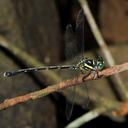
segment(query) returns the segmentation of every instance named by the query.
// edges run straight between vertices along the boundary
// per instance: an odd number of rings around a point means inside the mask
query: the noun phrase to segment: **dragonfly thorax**
[[[79,62],[76,66],[76,69],[80,70],[82,73],[86,72],[87,70],[91,70],[95,71],[98,70],[102,70],[104,67],[104,62],[102,58],[100,57],[99,56],[96,60],[92,59],[85,58],[80,61]]]
[[[80,61],[79,62],[77,65],[77,67],[80,71],[84,73],[85,71],[90,70],[94,70],[95,68],[96,63],[95,60],[84,58],[86,59],[83,59]]]

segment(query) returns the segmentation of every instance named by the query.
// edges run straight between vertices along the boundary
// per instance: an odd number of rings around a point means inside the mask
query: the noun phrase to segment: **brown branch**
[[[8,108],[17,104],[25,102],[29,100],[34,100],[42,97],[54,92],[56,92],[72,86],[76,86],[81,84],[83,83],[83,79],[84,75],[80,75],[78,76],[73,79],[64,81],[57,84],[53,85],[41,90],[37,91],[21,96],[15,97],[16,98],[7,99],[3,102],[0,105],[0,110],[2,110]],[[122,72],[128,70],[128,62],[120,65],[118,65],[114,66],[110,68],[104,69],[106,70],[100,71],[97,73],[100,75],[98,75],[100,78],[107,77],[111,75],[118,74],[116,73]],[[93,79],[97,79],[99,78],[94,78],[93,72],[92,74],[91,74],[84,79],[84,81],[95,80]]]

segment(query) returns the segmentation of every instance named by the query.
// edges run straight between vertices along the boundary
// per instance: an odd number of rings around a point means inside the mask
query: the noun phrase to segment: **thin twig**
[[[88,4],[87,0],[78,0],[80,4],[83,9],[85,15],[87,19],[93,34],[96,40],[99,45],[108,65],[111,66],[115,65],[115,62],[109,49],[105,42],[99,29],[94,18],[88,5]],[[122,80],[120,76],[118,74],[114,76],[113,76],[117,91],[118,91],[118,93],[122,99],[123,100],[127,100],[128,96],[128,95]]]
[[[72,86],[76,86],[81,84],[83,83],[83,79],[84,75],[81,75],[74,78],[75,79],[68,80],[61,82],[58,84],[53,85],[41,90],[37,91],[21,96],[15,97],[16,98],[7,99],[3,102],[0,105],[0,110],[2,110],[15,105],[21,103],[25,102],[29,100],[34,100],[42,97],[54,92],[56,92]],[[110,68],[104,69],[106,70],[100,71],[98,72],[98,76],[95,78],[94,79],[94,75],[93,73],[88,76],[85,79],[84,77],[84,81],[87,81],[96,79],[101,78],[107,77],[111,75],[118,74],[116,73],[122,72],[128,70],[128,62],[120,65],[118,65],[114,66]]]
[[[104,106],[97,108],[93,110],[92,110],[89,112],[83,115],[69,123],[65,128],[78,128],[82,125],[90,121],[91,120],[95,119],[96,118],[102,114],[103,113],[107,111],[109,109],[104,107]]]

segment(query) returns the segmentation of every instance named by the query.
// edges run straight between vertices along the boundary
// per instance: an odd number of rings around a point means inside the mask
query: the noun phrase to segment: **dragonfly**
[[[84,58],[84,54],[82,58],[80,61],[79,60],[77,64],[69,65],[59,65],[38,67],[31,68],[19,69],[11,71],[4,72],[4,77],[11,77],[22,73],[35,72],[42,70],[54,70],[54,69],[58,70],[65,69],[69,69],[78,70],[84,74],[87,70],[93,71],[96,72],[103,69],[105,65],[104,66],[104,61],[102,57],[100,56],[99,55],[96,59]],[[84,16],[82,8],[78,13],[76,23],[76,27],[78,28],[82,21],[83,23],[84,21],[83,16]],[[71,32],[72,30],[72,25],[68,25],[66,28],[66,34],[73,33]],[[83,39],[84,38],[84,32],[83,31]],[[83,40],[82,43],[83,45],[84,43],[84,39]],[[81,46],[84,47],[84,46],[85,45]],[[83,27],[84,29],[84,26]]]
[[[102,70],[104,67],[105,66],[103,58],[100,56],[99,56],[95,59],[88,58],[84,58],[84,57],[83,55],[82,59],[79,60],[76,64],[66,65],[58,65],[50,66],[36,67],[20,69],[9,71],[4,72],[3,75],[5,77],[12,77],[22,73],[36,72],[44,70],[57,70],[66,69],[70,69],[81,72],[81,73],[86,75],[87,71],[89,71],[89,73],[93,72],[95,77],[95,75],[98,75],[98,71]],[[84,22],[83,18],[83,14],[82,10],[80,10],[77,17],[76,24],[76,28],[80,28],[79,27],[80,24]],[[68,35],[72,33],[72,25],[68,25],[66,28],[66,35]],[[67,116],[68,120],[71,116],[73,107],[73,102],[72,104],[67,111],[68,112]],[[83,38],[81,43],[84,44],[84,34],[83,33]],[[84,51],[84,45],[82,47],[83,53]],[[68,41],[69,39],[71,43],[72,43],[70,39],[70,38],[66,40]],[[84,27],[84,26],[80,26],[81,27],[85,28]],[[75,39],[77,40],[76,37]]]
[[[88,70],[96,72],[102,70],[104,67],[104,61],[102,57],[100,56],[98,56],[95,60],[93,59],[85,58],[81,60],[75,65],[62,65],[58,66],[60,65],[55,66],[57,65],[53,66],[39,67],[29,68],[21,69],[10,71],[4,72],[3,76],[6,77],[11,77],[22,73],[35,72],[42,70],[49,70],[58,69],[56,70],[65,69],[69,69],[78,70],[82,72],[84,75],[84,72]]]

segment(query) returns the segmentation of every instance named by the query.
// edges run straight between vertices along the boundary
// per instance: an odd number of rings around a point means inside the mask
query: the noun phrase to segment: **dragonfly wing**
[[[75,101],[76,97],[76,87],[73,87],[73,95],[72,93],[70,100],[71,98],[71,104],[68,100],[66,106],[66,111],[65,114],[66,112],[66,117],[68,121],[70,119],[72,114]]]
[[[86,98],[86,102],[84,106],[85,106],[85,109],[89,108],[90,101],[89,90],[88,85],[86,84],[84,85],[83,85],[86,91],[87,97]]]
[[[67,120],[70,120],[71,117],[73,112],[74,107],[74,103],[76,102],[80,104],[83,104],[83,107],[86,109],[90,108],[89,107],[90,102],[89,89],[87,84],[82,85],[82,89],[81,87],[83,93],[83,90],[85,92],[84,97],[82,94],[82,99],[84,99],[80,101],[76,101],[80,99],[78,98],[81,98],[81,91],[80,94],[76,94],[79,93],[79,88],[77,87],[73,87],[73,91],[72,89],[73,94],[69,97],[72,97],[70,98],[71,102],[67,101],[66,108],[66,112],[65,110]]]
[[[86,103],[85,108],[88,108],[89,106],[90,101],[89,90],[87,82],[85,83],[84,83],[83,88],[84,86],[84,90],[86,90]],[[83,77],[83,83],[84,81],[84,79],[90,75],[91,71],[86,71],[85,75]]]
[[[82,8],[78,13],[76,20],[76,26],[75,30],[76,40],[78,41],[78,45],[77,45],[79,50],[80,50],[82,54],[84,53],[84,49],[85,37],[85,26],[84,28],[85,24],[85,18]]]
[[[72,25],[67,25],[65,35],[65,55],[66,59],[70,59],[74,57],[78,54],[77,42],[75,34],[73,30]],[[66,113],[66,117],[68,121],[71,117],[74,105],[76,95],[75,91],[76,93],[76,87],[72,87],[73,91],[72,92],[74,93],[68,95],[72,95],[70,97],[70,101],[72,102],[67,101],[65,113]],[[74,61],[73,63],[75,63]]]
[[[76,26],[74,32],[71,24],[67,25],[65,35],[65,39],[64,37],[65,41],[65,55],[67,59],[68,57],[68,59],[73,57],[79,53],[79,50],[80,52],[82,47],[83,47],[84,40],[83,42],[84,34],[83,36],[84,32],[83,32],[85,28],[84,27],[85,22],[85,18],[82,8],[78,13],[76,20]]]
[[[82,9],[81,8],[77,15],[76,20],[76,26],[75,30],[77,33],[77,31],[81,33],[82,33],[84,28],[83,27],[83,23],[85,23],[85,17]],[[81,36],[82,36],[82,35],[81,34]]]
[[[77,42],[76,37],[71,24],[69,24],[68,26],[67,24],[64,40],[65,38],[65,52],[64,50],[65,54],[66,59],[70,59],[74,57],[78,54]]]

